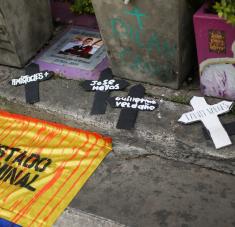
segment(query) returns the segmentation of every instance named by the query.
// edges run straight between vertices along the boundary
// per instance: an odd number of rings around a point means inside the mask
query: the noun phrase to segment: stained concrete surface
[[[84,227],[125,227],[125,225],[119,224],[113,221],[87,213],[77,209],[67,208],[61,216],[53,226],[56,227],[63,227],[67,225],[67,226],[72,227],[79,227],[77,226]]]
[[[49,1],[47,0],[36,0],[32,1],[22,0],[0,0],[0,48],[1,52],[0,57],[0,64],[9,65],[17,67],[23,67],[32,57],[36,55],[37,51],[48,41],[52,34],[53,29]]]
[[[87,212],[114,220],[132,227],[215,227],[235,227],[235,177],[231,175],[227,175],[196,166],[180,162],[165,160],[155,156],[149,156],[130,159],[123,158],[113,153],[104,161],[70,205],[74,208],[78,208]]]

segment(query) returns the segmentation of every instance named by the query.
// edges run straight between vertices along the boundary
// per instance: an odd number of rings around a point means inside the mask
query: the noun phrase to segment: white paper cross
[[[182,123],[187,124],[195,122],[200,121],[202,122],[209,132],[212,139],[215,145],[216,149],[218,149],[232,144],[232,143],[226,131],[220,121],[218,117],[218,115],[223,114],[229,112],[232,106],[233,102],[225,101],[223,101],[217,104],[213,105],[208,105],[203,97],[198,97],[194,96],[191,100],[190,103],[194,109],[194,111],[189,112],[182,115],[180,119],[178,121]]]

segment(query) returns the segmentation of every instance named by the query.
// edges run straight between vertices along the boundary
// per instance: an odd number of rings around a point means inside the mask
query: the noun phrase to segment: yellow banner
[[[0,217],[25,227],[51,226],[71,201],[112,148],[111,139],[102,137],[98,134],[72,128],[27,117],[6,112],[0,111]]]

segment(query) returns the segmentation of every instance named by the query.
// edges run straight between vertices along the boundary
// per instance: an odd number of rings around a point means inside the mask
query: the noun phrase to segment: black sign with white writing
[[[52,77],[52,73],[48,71],[42,71],[44,72],[39,72],[32,75],[27,75],[19,77],[21,78],[16,79],[12,79],[10,82],[11,85],[14,86],[18,86],[25,85],[32,82],[37,82],[38,80],[38,82],[47,80],[51,78]]]
[[[19,86],[24,85],[25,87],[25,91],[26,103],[33,104],[40,101],[39,92],[39,82],[47,80],[51,78],[54,74],[53,72],[45,71],[40,72],[39,67],[39,65],[33,63],[26,67],[26,75],[20,77],[16,79],[12,79],[9,83],[13,86]]]
[[[85,81],[82,85],[85,90],[90,91],[111,91],[120,90],[124,88],[129,85],[126,81],[122,80],[108,79],[104,79],[106,80],[96,81]]]
[[[125,108],[136,109],[142,111],[151,111],[155,110],[158,106],[157,102],[156,101],[142,98],[136,98],[128,96],[129,97],[111,97],[109,100],[109,104],[110,102],[111,107],[116,108]]]
[[[138,111],[151,111],[155,110],[158,106],[158,103],[154,100],[145,99],[144,96],[145,92],[145,88],[140,84],[131,88],[127,97],[112,97],[108,98],[108,101],[113,108],[122,108],[119,119],[117,124],[117,128],[120,129],[126,129],[128,130],[133,129],[135,124],[138,113]]]
[[[106,101],[109,96],[109,92],[111,91],[115,91],[124,89],[125,87],[130,86],[128,82],[124,80],[119,80],[113,79],[113,75],[111,69],[108,68],[101,72],[101,75],[99,80],[88,80],[84,82],[83,82],[81,86],[87,91],[92,91],[96,92],[91,113],[92,114],[105,114],[107,105]]]

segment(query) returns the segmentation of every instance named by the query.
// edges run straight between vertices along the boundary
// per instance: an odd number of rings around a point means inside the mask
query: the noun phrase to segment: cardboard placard
[[[124,80],[119,80],[113,79],[113,75],[111,69],[108,68],[103,71],[102,72],[99,80],[88,80],[84,82],[83,82],[81,86],[87,91],[96,91],[95,95],[93,105],[91,112],[92,115],[99,114],[105,114],[107,105],[106,101],[109,96],[109,92],[111,91],[115,91],[124,89],[125,87],[130,86],[128,82]]]
[[[108,98],[108,101],[113,108],[122,108],[119,119],[117,124],[117,128],[120,129],[126,129],[128,130],[133,129],[137,118],[138,112],[139,111],[151,111],[155,110],[158,106],[158,103],[154,100],[145,99],[144,96],[145,92],[145,88],[140,84],[131,88],[127,97],[112,97]]]
[[[205,127],[208,131],[215,145],[216,149],[231,145],[232,144],[230,139],[226,131],[220,121],[218,117],[218,115],[220,115],[226,113],[230,111],[233,103],[228,101],[223,101],[217,104],[213,105],[208,105],[203,97],[198,97],[194,96],[191,100],[190,103],[194,109],[194,111],[189,112],[182,115],[180,119],[178,121],[182,123],[187,124],[195,122],[200,121],[204,124]]]
[[[53,72],[45,71],[40,72],[39,65],[33,63],[26,67],[26,75],[20,77],[16,79],[12,79],[9,83],[13,86],[19,86],[24,85],[25,87],[25,93],[26,103],[33,104],[40,101],[39,88],[39,82],[47,80],[51,78],[54,74]]]

